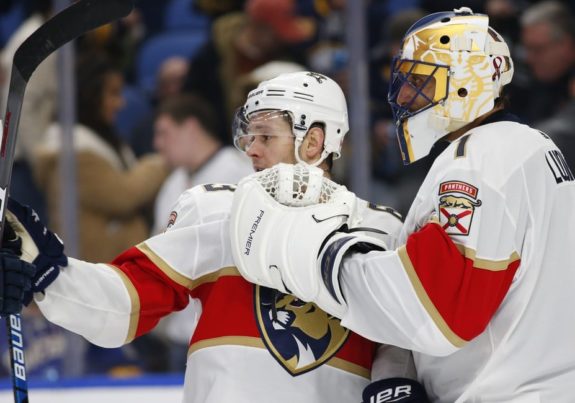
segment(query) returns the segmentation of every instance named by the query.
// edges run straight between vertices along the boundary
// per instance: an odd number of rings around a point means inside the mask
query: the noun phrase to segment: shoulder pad
[[[229,215],[231,207],[233,196],[236,186],[231,184],[203,184],[192,187],[181,194],[174,206],[173,210],[170,214],[168,230],[205,222],[215,217],[220,217],[223,215]]]

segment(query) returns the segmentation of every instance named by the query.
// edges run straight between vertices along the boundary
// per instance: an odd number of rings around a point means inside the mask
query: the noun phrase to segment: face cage
[[[449,66],[431,63],[416,60],[402,59],[397,56],[393,58],[392,64],[393,68],[388,93],[388,101],[391,107],[394,120],[397,125],[409,118],[415,115],[433,107],[447,99],[449,92]],[[435,75],[442,67],[448,70],[444,97],[436,101],[424,95],[423,90]],[[418,65],[424,65],[433,67],[433,71],[429,74],[427,78],[423,83],[420,88],[416,88],[409,80],[411,76],[417,74],[414,71]],[[413,97],[407,104],[401,105],[396,101],[403,86],[408,85],[414,89],[415,93]],[[418,96],[420,96],[427,100],[429,104],[415,111],[409,109],[413,104]],[[409,63],[412,65],[407,72],[401,72],[401,66],[405,63]],[[435,92],[438,92],[436,87]]]
[[[249,133],[250,116],[245,113],[245,107],[241,107],[236,110],[232,126],[233,143],[236,148],[243,153],[245,153],[253,143],[255,139],[255,136],[259,135],[273,137],[286,137],[273,132],[259,133]],[[290,111],[270,109],[271,110],[263,110],[252,112],[252,114],[257,114],[259,117],[263,117],[264,122],[271,119],[284,119],[291,129],[292,138],[296,137],[293,131],[293,120]]]

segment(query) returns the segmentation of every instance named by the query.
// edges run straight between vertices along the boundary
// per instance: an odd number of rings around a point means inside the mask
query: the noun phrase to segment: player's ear
[[[325,134],[322,128],[318,126],[313,126],[315,127],[310,128],[304,140],[300,149],[300,154],[303,160],[307,162],[313,162],[317,160],[321,155],[324,146]]]

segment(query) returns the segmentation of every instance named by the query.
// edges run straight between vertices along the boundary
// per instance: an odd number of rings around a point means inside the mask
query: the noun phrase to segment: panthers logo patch
[[[318,367],[334,356],[345,342],[349,334],[349,330],[342,327],[339,319],[329,315],[312,303],[306,303],[291,295],[284,294],[272,289],[255,285],[255,307],[258,325],[260,333],[268,350],[277,361],[292,375],[296,376]]]
[[[478,188],[464,182],[455,181],[445,182],[440,185],[439,197],[439,221],[446,233],[452,235],[468,235],[470,231],[474,213],[477,207],[481,206],[482,202],[477,199],[478,192]]]

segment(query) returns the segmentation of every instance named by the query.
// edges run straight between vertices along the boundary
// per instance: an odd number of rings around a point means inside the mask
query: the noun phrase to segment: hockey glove
[[[329,181],[318,168],[280,165],[250,176],[242,180],[235,191],[230,223],[230,232],[234,261],[243,277],[251,282],[291,294],[307,302],[314,302],[327,313],[341,318],[347,309],[339,285],[339,265],[343,256],[355,245],[373,245],[377,248],[385,248],[382,241],[360,234],[338,232],[355,223],[355,211],[356,197],[344,187]],[[310,205],[297,204],[301,207],[289,207],[283,204],[295,205],[293,201],[307,200],[311,203],[321,203]],[[291,167],[295,170],[291,179],[286,173]],[[286,199],[282,194],[290,195]]]
[[[34,265],[19,259],[17,255],[10,249],[0,249],[0,314],[2,316],[19,313],[21,311],[25,294],[31,289],[32,278],[36,272]]]
[[[54,281],[59,274],[60,268],[67,265],[67,258],[64,252],[64,246],[61,240],[43,224],[35,211],[29,207],[25,206],[10,198],[6,215],[7,229],[9,225],[16,236],[11,240],[5,235],[3,241],[3,247],[15,251],[23,261],[34,264],[36,268],[36,273],[32,281],[31,289],[24,294],[24,304],[28,305],[32,298],[33,293],[44,291],[46,287]],[[20,245],[20,254],[13,249]]]
[[[424,387],[415,380],[404,378],[390,378],[373,382],[366,387],[362,394],[362,403],[375,403],[386,402],[409,403],[429,403]]]

